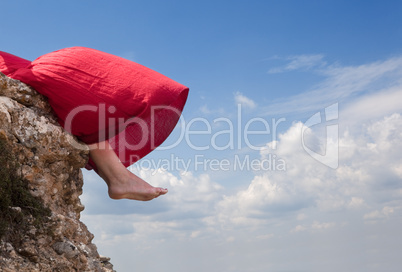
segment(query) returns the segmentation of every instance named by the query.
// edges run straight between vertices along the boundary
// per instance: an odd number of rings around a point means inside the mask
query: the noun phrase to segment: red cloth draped
[[[40,93],[46,96],[56,115],[60,124],[68,131],[75,135],[82,141],[88,144],[99,142],[108,139],[122,163],[127,167],[150,152],[161,144],[169,135],[177,123],[186,101],[189,89],[183,85],[157,72],[129,60],[93,49],[81,47],[73,47],[56,51],[42,56],[31,62],[4,52],[0,52],[0,72],[10,77],[21,81],[31,86]]]

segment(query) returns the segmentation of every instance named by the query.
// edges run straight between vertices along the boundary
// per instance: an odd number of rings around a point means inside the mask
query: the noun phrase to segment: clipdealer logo
[[[325,108],[323,114],[320,111],[311,116],[303,125],[301,134],[302,138],[302,146],[305,151],[313,158],[319,162],[333,169],[337,169],[339,165],[339,127],[338,123],[331,124],[339,118],[339,114],[338,103],[335,103]],[[322,154],[311,149],[306,145],[306,141],[305,134],[310,131],[314,126],[325,123],[331,123],[325,125],[326,129],[325,145]]]
[[[180,130],[179,136],[173,144],[159,147],[159,150],[169,150],[177,146],[184,140],[192,150],[199,151],[211,149],[219,151],[226,150],[241,150],[244,146],[255,151],[261,150],[262,146],[256,145],[250,141],[253,137],[262,136],[272,136],[272,142],[276,143],[279,124],[287,120],[284,118],[277,119],[272,118],[271,122],[260,117],[255,117],[248,120],[243,125],[241,104],[238,108],[236,124],[231,119],[222,117],[211,120],[200,117],[192,119],[187,123],[178,111],[179,119],[178,126]],[[334,103],[323,110],[315,113],[302,125],[301,138],[302,146],[306,153],[324,165],[334,169],[338,167],[339,138],[338,118],[338,103]],[[177,159],[170,161],[170,165],[184,165],[186,170],[191,163],[196,167],[204,169],[206,164],[208,169],[226,170],[266,170],[271,171],[276,170],[283,171],[287,169],[285,161],[271,153],[269,159],[251,159],[250,155],[243,158],[239,155],[235,156],[232,161],[225,159],[221,160],[205,158],[204,156],[197,156],[185,162]],[[141,141],[136,145],[130,145],[124,141],[124,132],[122,143],[126,146],[122,149],[122,153],[128,149],[134,150],[141,147],[149,141],[153,144],[153,136],[156,127],[148,127],[144,121],[138,118],[133,118],[126,120],[119,118],[107,118],[107,112],[112,112],[116,109],[100,104],[99,106],[87,105],[81,106],[71,111],[66,119],[66,129],[70,131],[73,119],[82,112],[89,111],[98,114],[98,121],[101,126],[107,127],[106,124],[112,124],[117,125],[123,129],[129,126],[135,125],[140,126],[143,133]],[[323,148],[319,151],[311,149],[308,145],[306,135],[314,131],[315,126],[321,127],[325,124],[325,138]],[[72,137],[71,144],[80,149],[89,149],[86,145],[79,143]],[[201,137],[209,137],[209,143],[202,145],[197,141]],[[261,126],[259,130],[251,129],[254,124]],[[177,109],[167,107],[167,109],[174,111]],[[151,119],[155,117],[153,108]],[[218,131],[214,131],[213,127],[219,127]],[[134,156],[133,163],[139,159]],[[204,129],[199,130],[200,124]],[[276,145],[271,148],[276,150]],[[105,136],[99,135],[99,139]]]

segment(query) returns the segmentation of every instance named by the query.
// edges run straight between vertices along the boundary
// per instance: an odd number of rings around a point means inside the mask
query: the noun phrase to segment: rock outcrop
[[[44,97],[28,86],[18,81],[11,79],[0,73],[0,236],[0,271],[42,271],[113,271],[112,265],[108,262],[108,258],[102,257],[98,254],[96,246],[92,242],[93,236],[80,220],[80,213],[84,208],[80,201],[79,196],[82,192],[83,178],[80,168],[84,167],[88,158],[88,151],[71,144],[75,142],[74,137],[63,130],[56,121],[51,109]]]

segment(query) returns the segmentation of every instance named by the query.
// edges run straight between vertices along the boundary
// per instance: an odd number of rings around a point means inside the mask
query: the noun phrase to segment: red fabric
[[[59,123],[67,130],[87,144],[98,142],[108,139],[121,161],[126,167],[143,157],[162,143],[168,136],[176,125],[187,98],[188,88],[159,73],[134,62],[113,55],[89,48],[79,47],[73,47],[56,51],[42,56],[30,62],[0,51],[0,70],[8,76],[26,83],[48,98],[50,104],[57,115]]]
[[[27,60],[5,52],[0,51],[0,72],[8,76],[13,73],[17,70],[21,68],[27,67],[30,63],[31,62]]]

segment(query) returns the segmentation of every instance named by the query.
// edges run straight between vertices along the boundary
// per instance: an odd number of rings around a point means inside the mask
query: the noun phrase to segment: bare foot
[[[119,160],[117,156],[107,141],[101,143],[90,145],[90,155],[97,167],[98,174],[104,179],[108,186],[109,197],[113,199],[127,199],[145,201],[151,200],[159,196],[168,193],[167,189],[152,186],[125,168],[123,164]]]
[[[112,182],[109,182],[109,188],[108,192],[110,198],[115,199],[128,199],[146,201],[151,200],[161,195],[167,194],[168,190],[161,188],[152,186],[137,176],[130,172],[129,172],[127,177],[120,180],[116,179]]]

